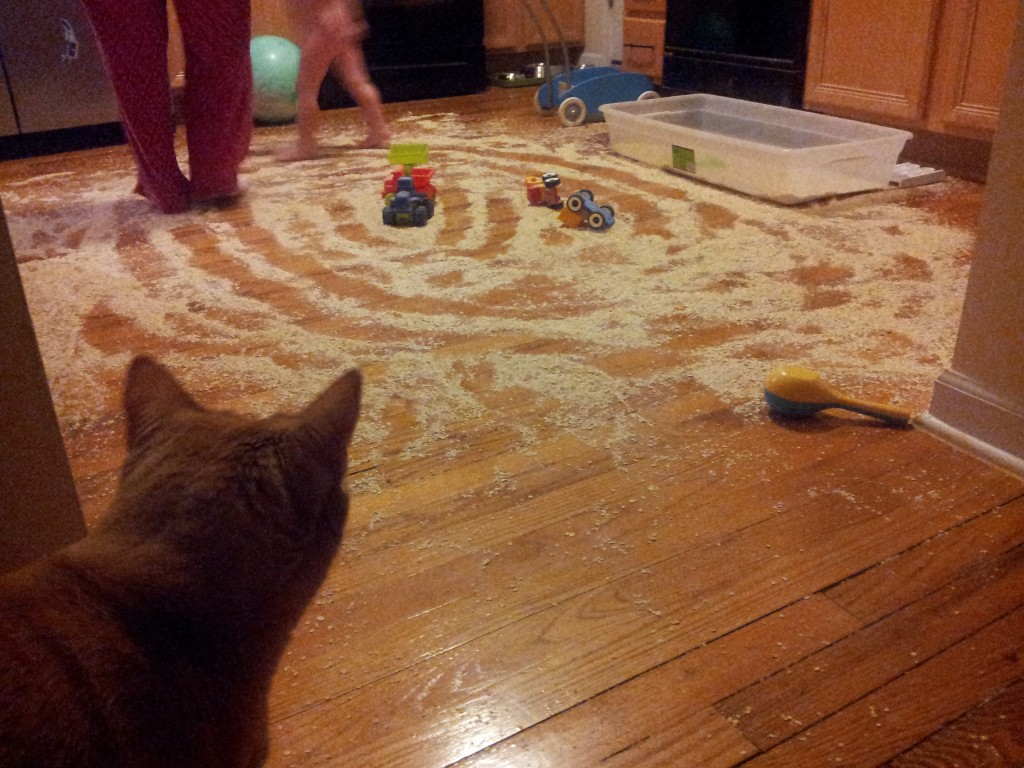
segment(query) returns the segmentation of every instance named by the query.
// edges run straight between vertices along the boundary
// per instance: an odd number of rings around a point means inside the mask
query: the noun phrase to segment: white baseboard
[[[946,371],[936,383],[929,412],[915,419],[915,425],[947,443],[1024,479],[1024,413],[1005,404],[971,380],[953,371]]]

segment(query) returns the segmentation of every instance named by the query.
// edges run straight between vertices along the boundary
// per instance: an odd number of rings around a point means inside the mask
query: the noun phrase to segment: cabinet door
[[[0,83],[0,137],[14,135],[19,132],[17,123],[9,91],[5,83]]]
[[[995,131],[1015,27],[1020,5],[1019,0],[953,0],[946,3],[939,33],[939,42],[932,88],[928,127],[932,130],[978,138],[991,138]]]
[[[926,111],[929,77],[933,63],[936,33],[941,9],[939,0],[814,0],[809,43],[805,103],[806,108],[910,125],[923,125]]]
[[[578,44],[583,42],[585,26],[584,19],[583,0],[547,0],[546,5],[550,13],[550,17],[541,0],[519,0],[521,6],[528,5],[543,29],[543,38],[537,30],[537,26],[525,9],[521,12],[522,20],[520,28],[521,39],[519,44],[523,48],[533,48],[541,45],[544,37],[553,49],[559,45],[559,32],[567,44]],[[550,18],[554,16],[554,24]]]
[[[540,0],[485,0],[484,6],[485,20],[485,46],[489,51],[502,50],[522,51],[540,48],[545,38],[552,51],[552,61],[559,60],[559,30],[567,44],[577,45],[582,43],[585,37],[583,0],[548,0],[547,5],[555,19],[555,24],[552,23]],[[537,30],[538,23],[543,32]]]
[[[624,6],[622,70],[644,73],[656,81],[661,81],[663,67],[666,11],[666,0],[625,0]]]
[[[503,50],[514,50],[519,47],[521,35],[520,28],[525,12],[522,7],[519,0],[486,0],[484,4],[485,27],[484,42],[485,48],[490,51]]]
[[[664,55],[664,44],[665,22],[661,20],[627,17],[623,21],[623,41],[622,70],[642,73],[657,81],[661,81]]]
[[[80,0],[33,0],[29,2],[13,2],[2,0],[0,4],[0,27],[3,31],[4,64],[22,134],[114,122],[119,118],[116,99],[103,67],[97,45]]]
[[[667,0],[625,0],[624,5],[624,14],[628,17],[642,17],[655,19],[664,21],[666,16],[667,4]]]

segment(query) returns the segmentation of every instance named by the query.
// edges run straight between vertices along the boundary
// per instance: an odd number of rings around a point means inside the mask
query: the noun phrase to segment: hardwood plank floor
[[[357,437],[352,456],[353,507],[341,555],[290,645],[272,692],[272,766],[504,767],[683,766],[1021,766],[1024,758],[1024,483],[914,430],[892,429],[832,412],[803,423],[772,417],[762,410],[743,418],[696,381],[623,393],[621,409],[631,419],[628,440],[599,440],[620,428],[614,419],[563,429],[553,400],[521,387],[495,387],[493,369],[461,366],[461,386],[482,404],[480,412],[435,430],[412,405],[431,392],[394,393],[380,408],[372,449]],[[253,225],[242,206],[217,213],[217,227],[184,218],[171,232],[203,279],[228,281],[237,295],[272,308],[300,328],[374,339],[422,341],[426,332],[346,326],[346,318],[329,316],[285,276],[310,281],[327,296],[356,296],[375,311],[427,311],[440,305],[469,319],[476,308],[438,297],[392,293],[363,271],[326,269],[318,255],[283,245],[277,234]],[[577,350],[564,338],[541,338],[527,330],[471,337],[434,330],[428,354],[445,363],[476,349],[491,353],[574,354],[611,375],[642,377],[729,337],[730,326],[688,327],[680,311],[679,330],[657,349]],[[119,378],[109,374],[94,392],[104,418],[61,424],[87,517],[93,521],[111,497],[120,460]],[[158,336],[115,307],[93,309],[82,325],[87,345],[113,354],[133,346],[164,354],[216,354],[187,333]],[[463,121],[507,119],[510,132],[535,120],[527,91],[493,89],[484,95],[386,107],[392,120],[457,112]],[[124,147],[0,164],[0,190],[44,174],[128,163]],[[947,195],[903,194],[904,205],[929,211],[962,230],[975,229],[983,188],[958,181]],[[145,286],[166,269],[161,253],[128,222],[119,231],[120,264]],[[541,275],[491,297],[504,312],[543,315],[552,302],[565,300],[559,286]],[[493,227],[461,247],[482,260],[522,223],[505,201],[487,201]],[[268,393],[265,386],[226,378],[208,381],[203,399],[242,410]],[[445,199],[448,241],[462,243],[473,204],[467,193],[453,187]],[[811,304],[833,301],[832,274],[807,268]],[[237,328],[262,322],[256,311],[196,307]],[[267,263],[256,267],[235,256],[236,238],[261,251]],[[728,227],[728,212],[703,205],[704,230]],[[903,341],[896,332],[878,340],[879,356],[899,354]],[[358,121],[345,109],[326,116],[335,126]],[[928,274],[907,256],[907,280]],[[366,372],[370,387],[386,362],[374,361]],[[924,408],[929,381],[911,396]],[[334,180],[314,177],[330,195]],[[264,129],[263,138],[291,130]]]

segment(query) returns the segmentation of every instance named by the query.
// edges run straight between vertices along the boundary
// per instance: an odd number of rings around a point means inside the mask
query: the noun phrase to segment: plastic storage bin
[[[818,198],[886,187],[903,147],[912,134],[906,131],[798,110],[706,94],[695,94],[612,104],[602,106],[613,151],[651,165],[662,167],[717,185],[785,204],[794,204]]]

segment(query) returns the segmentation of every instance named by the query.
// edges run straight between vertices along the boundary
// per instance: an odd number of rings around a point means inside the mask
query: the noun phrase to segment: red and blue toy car
[[[390,178],[385,181],[382,194],[385,204],[382,213],[383,224],[390,226],[424,226],[434,214],[435,206],[436,187],[432,182],[435,168],[418,165],[428,160],[428,149],[426,144],[395,144],[389,149],[388,160],[397,167],[393,168]]]
[[[536,176],[526,176],[525,181],[528,202],[532,205],[543,205],[555,209],[560,209],[563,204],[558,191],[558,187],[561,182],[560,178],[556,173],[551,172]]]
[[[383,224],[391,226],[425,226],[427,222],[434,214],[434,201],[425,194],[415,189],[415,183],[412,176],[401,175],[396,180],[396,191],[386,195],[382,216]]]

